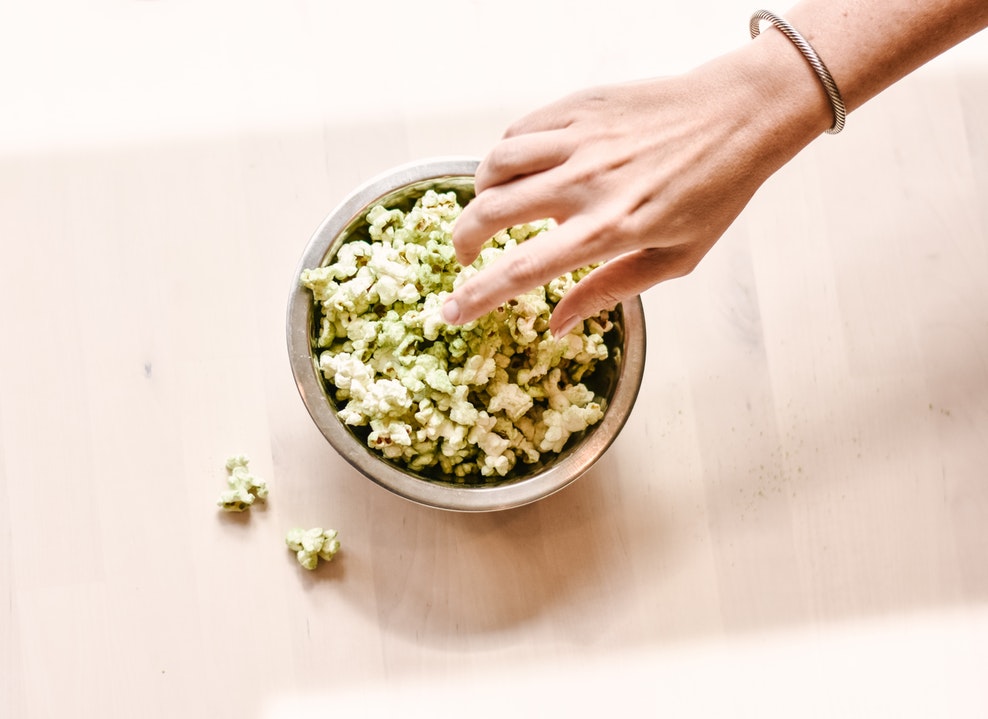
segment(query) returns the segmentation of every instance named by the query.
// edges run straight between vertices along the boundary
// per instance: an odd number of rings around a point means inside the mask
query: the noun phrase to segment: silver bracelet
[[[830,134],[837,134],[844,128],[846,117],[846,108],[842,97],[833,78],[821,59],[809,43],[787,22],[783,19],[766,10],[758,10],[752,16],[749,23],[749,29],[752,38],[758,37],[761,28],[760,24],[762,20],[769,22],[777,28],[794,44],[807,60],[821,81],[830,101],[834,116],[834,124],[826,132]]]

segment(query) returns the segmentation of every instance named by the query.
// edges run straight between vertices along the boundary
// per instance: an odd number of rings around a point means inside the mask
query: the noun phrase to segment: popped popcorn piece
[[[263,480],[252,475],[248,468],[249,460],[246,456],[240,455],[229,458],[225,464],[228,474],[227,479],[228,489],[220,494],[217,504],[225,511],[242,512],[246,510],[257,500],[265,500],[268,495],[268,488]]]
[[[286,544],[288,548],[296,553],[297,560],[302,567],[308,570],[314,570],[318,565],[319,560],[332,561],[342,546],[337,538],[338,534],[336,530],[317,528],[307,529],[295,528],[288,531],[286,535]]]

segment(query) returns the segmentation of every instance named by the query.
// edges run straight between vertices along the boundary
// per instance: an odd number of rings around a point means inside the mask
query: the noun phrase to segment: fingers
[[[572,154],[573,146],[564,130],[551,130],[507,138],[498,143],[488,154],[480,164],[475,174],[475,188],[478,195],[491,187],[507,183],[519,177],[548,170],[561,164]]]
[[[558,174],[552,172],[566,163],[576,152],[580,143],[579,136],[568,130],[573,121],[574,95],[530,114],[510,127],[503,138],[480,163],[475,174],[476,197],[462,212],[454,227],[453,238],[458,260],[463,264],[470,264],[475,260],[483,244],[498,231],[513,225],[549,218],[562,222],[567,218],[563,208],[571,202],[572,189]]]
[[[564,163],[573,151],[562,131],[549,131],[507,139],[498,144],[481,163],[475,174],[476,198],[467,205],[456,222],[453,233],[453,241],[458,260],[465,265],[472,263],[476,258],[483,244],[497,232],[512,225],[544,219],[556,215],[559,203],[562,196],[543,174]]]
[[[651,248],[625,254],[610,261],[593,271],[572,287],[556,306],[550,321],[550,331],[557,337],[566,335],[582,320],[638,295],[660,282],[684,276],[695,268],[701,258],[696,253],[682,245],[671,248]]]
[[[514,122],[505,133],[505,138],[567,127],[580,118],[596,111],[598,107],[610,104],[612,91],[605,87],[593,87],[576,91],[534,111]]]
[[[601,250],[580,239],[591,235],[579,218],[575,218],[564,225],[528,240],[498,258],[494,263],[459,286],[447,299],[443,308],[443,319],[450,324],[465,324],[487,313],[508,300],[556,278],[575,268],[586,266],[607,258],[594,255]]]
[[[564,211],[567,193],[560,191],[559,184],[545,173],[536,175],[526,175],[506,184],[491,186],[468,204],[455,222],[452,238],[458,261],[463,265],[469,265],[475,260],[485,242],[503,228],[553,217],[561,222],[566,219]]]

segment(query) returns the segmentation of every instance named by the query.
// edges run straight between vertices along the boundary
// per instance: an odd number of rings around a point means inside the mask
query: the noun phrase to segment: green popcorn
[[[248,468],[249,461],[246,456],[240,455],[229,458],[226,462],[228,489],[221,494],[217,503],[224,511],[242,512],[248,509],[257,500],[265,500],[268,495],[268,489],[264,481],[252,475]]]
[[[336,530],[317,528],[307,529],[293,528],[286,535],[286,544],[288,548],[296,553],[296,557],[300,565],[307,570],[314,570],[318,565],[319,560],[332,561],[342,546],[337,538],[338,534]]]

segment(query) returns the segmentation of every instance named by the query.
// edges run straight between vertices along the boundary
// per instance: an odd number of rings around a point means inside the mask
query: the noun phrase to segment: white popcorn
[[[229,458],[226,463],[228,489],[220,494],[217,504],[225,511],[236,512],[242,512],[250,508],[256,500],[265,500],[268,495],[268,489],[265,481],[253,475],[248,468],[249,460],[245,455],[238,455]]]
[[[288,548],[296,553],[297,560],[302,567],[308,570],[315,570],[320,559],[328,562],[333,560],[341,547],[336,530],[317,528],[308,529],[294,528],[287,532],[285,541]]]

